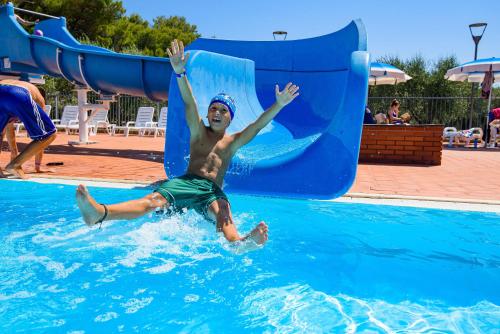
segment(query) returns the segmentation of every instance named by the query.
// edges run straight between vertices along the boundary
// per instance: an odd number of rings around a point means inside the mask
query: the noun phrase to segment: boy
[[[229,135],[225,133],[236,111],[235,102],[227,94],[219,94],[211,100],[207,115],[209,126],[205,126],[199,114],[197,105],[187,78],[185,68],[189,54],[184,55],[184,45],[174,40],[167,52],[177,77],[177,81],[185,107],[186,119],[190,132],[190,157],[187,174],[165,182],[158,187],[155,192],[140,199],[107,206],[96,202],[90,195],[84,186],[80,185],[77,190],[77,202],[85,222],[89,226],[113,219],[132,219],[162,207],[173,207],[174,211],[183,208],[193,208],[208,219],[216,222],[217,231],[222,233],[229,242],[253,240],[257,244],[264,244],[268,237],[268,226],[262,221],[246,236],[241,238],[233,222],[228,199],[221,188],[225,174],[232,158],[238,149],[250,141],[288,104],[298,95],[298,87],[289,83],[282,92],[276,84],[276,102],[255,121],[240,132]]]
[[[30,137],[33,139],[31,143],[5,167],[5,170],[15,176],[23,179],[27,178],[22,169],[22,164],[34,156],[36,156],[37,172],[41,163],[43,151],[56,138],[56,128],[48,116],[44,111],[45,101],[42,95],[36,86],[27,82],[9,79],[0,81],[0,134],[4,129],[12,118],[17,118],[23,122]],[[7,136],[13,137],[13,129],[9,127]],[[12,137],[11,140],[15,147],[15,142]],[[0,169],[0,176],[4,175]]]

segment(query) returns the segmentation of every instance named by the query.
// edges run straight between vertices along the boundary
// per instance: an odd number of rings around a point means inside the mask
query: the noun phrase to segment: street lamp
[[[474,60],[477,60],[477,57],[478,45],[482,37],[487,26],[487,23],[474,23],[469,25],[470,32],[473,40],[475,44],[475,47]],[[474,95],[476,88],[476,84],[472,82],[471,95],[471,104],[469,124],[469,128],[472,128],[472,121],[474,105]]]
[[[286,40],[287,34],[287,32],[285,31],[274,31],[273,34],[273,38],[275,41],[277,36],[283,37],[283,40]]]

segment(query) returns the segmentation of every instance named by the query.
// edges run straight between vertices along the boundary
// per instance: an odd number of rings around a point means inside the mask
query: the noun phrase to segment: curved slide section
[[[144,96],[155,101],[168,100],[168,84],[172,71],[168,58],[163,58],[120,54],[99,47],[83,45],[76,41],[66,29],[65,19],[61,18],[45,20],[37,24],[36,28],[44,31],[44,36],[29,35],[18,23],[15,18],[13,5],[9,4],[0,8],[0,71],[8,73],[20,72],[42,74],[59,77],[63,77],[76,85],[86,86],[103,95],[127,94],[137,96]]]
[[[239,131],[257,118],[260,113],[274,102],[274,85],[279,84],[282,88],[289,80],[300,86],[300,96],[292,103],[283,109],[273,122],[235,156],[226,176],[226,191],[285,197],[320,198],[327,199],[340,196],[347,192],[354,181],[358,159],[364,108],[368,91],[369,57],[366,51],[366,39],[363,24],[359,21],[353,21],[349,26],[335,33],[315,38],[295,41],[251,42],[198,39],[189,46],[193,54],[186,69],[200,108],[200,114],[205,117],[211,97],[220,92],[225,92],[235,98],[238,110],[228,132]],[[165,167],[168,177],[184,174],[189,156],[189,132],[185,122],[183,105],[174,77],[171,83],[165,157]]]

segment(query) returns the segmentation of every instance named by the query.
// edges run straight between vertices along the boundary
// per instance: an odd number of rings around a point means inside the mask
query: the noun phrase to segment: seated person
[[[489,113],[488,118],[490,129],[490,147],[495,147],[496,145],[496,139],[499,131],[500,125],[500,108],[493,108]]]
[[[397,99],[393,99],[391,103],[390,107],[388,111],[389,124],[403,124],[403,120],[399,117],[399,109],[400,103]]]
[[[22,169],[22,164],[32,157],[41,153],[56,137],[56,128],[48,116],[44,111],[45,101],[37,87],[27,82],[9,79],[0,81],[0,132],[3,132],[9,122],[13,118],[17,118],[22,121],[29,135],[33,140],[26,148],[5,167],[5,171],[19,178],[27,178]],[[0,169],[0,176],[4,175]]]
[[[376,124],[376,123],[371,112],[371,111],[367,105],[365,108],[365,110],[363,124]]]
[[[377,114],[376,114],[374,118],[375,118],[376,124],[387,124],[388,122],[387,116],[383,113],[379,113]]]
[[[409,124],[409,123],[412,118],[413,117],[409,114],[411,113],[405,112],[407,113],[402,114],[400,118],[401,118],[404,124]]]

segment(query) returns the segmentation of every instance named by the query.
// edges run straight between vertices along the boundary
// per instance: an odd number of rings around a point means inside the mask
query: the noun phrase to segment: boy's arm
[[[235,134],[235,144],[237,149],[243,146],[253,139],[265,126],[271,122],[271,121],[281,110],[285,106],[295,99],[299,95],[298,91],[299,87],[289,82],[285,87],[283,91],[279,92],[279,86],[275,85],[276,102],[257,118],[257,120],[252,123],[240,132]]]
[[[171,49],[167,49],[167,54],[169,55],[171,64],[177,76],[176,80],[185,106],[185,110],[186,120],[190,130],[191,140],[199,136],[204,125],[204,124],[199,114],[197,104],[187,77],[185,74],[185,66],[189,57],[189,52],[184,56],[184,44],[175,40],[171,44]]]

